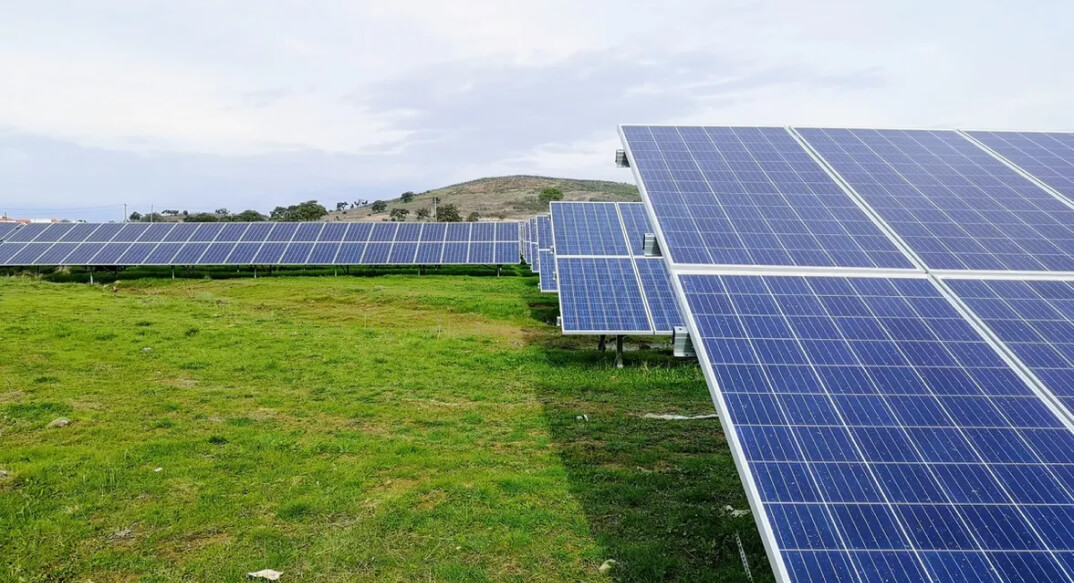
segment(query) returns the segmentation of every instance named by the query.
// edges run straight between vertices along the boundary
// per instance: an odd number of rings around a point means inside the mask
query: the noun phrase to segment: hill
[[[570,179],[533,176],[508,176],[484,178],[414,194],[412,202],[405,203],[399,198],[388,200],[388,211],[374,214],[368,206],[339,212],[330,212],[325,220],[359,221],[366,220],[385,220],[392,208],[403,208],[411,211],[408,220],[414,220],[417,209],[433,207],[433,197],[439,197],[439,204],[455,204],[464,218],[472,212],[478,212],[482,218],[517,220],[528,218],[548,211],[547,207],[538,203],[537,196],[540,190],[547,187],[558,187],[564,194],[564,200],[591,201],[641,201],[637,188],[631,184],[607,181]]]

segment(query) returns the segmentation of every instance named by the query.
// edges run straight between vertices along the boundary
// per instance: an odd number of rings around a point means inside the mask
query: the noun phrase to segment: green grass
[[[711,405],[697,364],[673,360],[665,351],[629,351],[625,370],[611,368],[611,355],[594,351],[595,341],[563,338],[547,322],[556,312],[554,296],[537,293],[534,278],[397,274],[377,277],[283,277],[200,280],[140,279],[104,285],[44,282],[22,277],[0,278],[0,469],[10,473],[0,480],[0,582],[245,581],[245,572],[268,568],[285,572],[284,581],[746,581],[734,535],[741,532],[756,580],[772,579],[753,519],[727,517],[722,507],[746,508],[747,503],[717,421],[672,422],[641,419],[645,412],[710,413]],[[597,571],[606,558],[620,563],[609,576]],[[73,421],[67,428],[45,428],[60,415]]]

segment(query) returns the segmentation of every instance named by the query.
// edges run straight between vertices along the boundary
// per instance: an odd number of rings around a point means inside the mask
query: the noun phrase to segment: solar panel
[[[419,264],[440,264],[443,255],[444,243],[440,242],[424,242],[419,244],[415,262]]]
[[[1074,210],[959,134],[948,130],[889,130],[801,129],[796,130],[862,197],[930,268],[967,270],[1074,271]]]
[[[519,263],[519,246],[518,242],[496,242],[493,263],[498,265],[509,264],[515,264]]]
[[[615,203],[587,202],[554,202],[550,204],[554,251],[557,256],[621,256],[630,255],[630,250],[625,239],[622,223]]]
[[[635,169],[641,179],[643,194],[658,219],[669,261],[676,264],[912,268],[913,264],[839,185],[824,170],[786,129],[778,128],[622,126],[622,133]]]
[[[76,227],[76,224],[70,223],[54,223],[46,226],[34,240],[34,242],[54,242],[58,241],[71,230]]]
[[[663,258],[657,257],[652,258],[636,257],[634,260],[641,284],[641,288],[651,315],[653,323],[653,332],[658,334],[671,332],[676,327],[683,326],[684,322],[678,307],[672,288],[669,271]]]
[[[368,241],[375,242],[390,242],[394,240],[396,231],[399,226],[395,223],[376,223],[372,225],[372,232]]]
[[[120,257],[129,249],[131,243],[127,242],[120,243],[107,243],[102,246],[99,252],[94,255],[89,261],[95,265],[114,265]]]
[[[58,240],[60,242],[70,242],[75,243],[80,242],[84,242],[88,236],[100,226],[99,224],[77,224]]]
[[[551,250],[545,249],[538,250],[539,264],[539,289],[543,292],[556,292],[558,288],[555,258],[554,254]]]
[[[1074,475],[1066,464],[1074,463],[1074,435],[927,279],[681,274],[679,278],[695,329],[695,341],[723,426],[743,474],[780,579],[798,581],[934,581],[1068,580],[1074,540]]]
[[[469,249],[468,263],[475,264],[491,264],[495,262],[494,250],[495,244],[491,242],[485,242],[471,241]]]
[[[30,242],[43,233],[52,224],[45,224],[33,223],[22,226],[24,227],[15,231],[5,238],[5,242]]]
[[[220,235],[224,225],[209,223],[203,223],[192,233],[188,239],[191,242],[210,242],[216,240]]]
[[[0,263],[7,265],[8,260],[22,250],[26,243],[14,243],[6,242],[0,245]]]
[[[157,245],[157,243],[133,243],[127,247],[126,251],[116,260],[116,265],[138,265],[145,261],[151,254]]]
[[[275,226],[274,223],[263,222],[261,223],[251,223],[243,233],[239,240],[245,242],[260,242],[266,239]]]
[[[365,252],[360,263],[365,264],[384,264],[388,263],[388,258],[391,247],[391,243],[375,242],[367,243]],[[377,236],[377,229],[374,229],[373,234]]]
[[[151,243],[164,241],[165,239],[176,226],[176,224],[170,223],[155,223],[149,225],[135,241],[146,243]]]
[[[262,244],[261,242],[252,243],[246,242],[237,243],[223,262],[232,265],[244,265],[251,264]],[[267,231],[262,230],[259,234],[262,236],[267,235]]]
[[[149,228],[149,224],[135,223],[123,225],[112,238],[110,242],[130,242],[132,243],[138,240],[145,232]]]
[[[174,227],[164,238],[164,242],[185,242],[189,240],[201,225],[181,223],[174,226]]]
[[[460,242],[448,242],[444,244],[442,264],[463,264],[467,263],[469,243]],[[448,233],[449,238],[452,235],[450,227]]]
[[[259,265],[271,265],[279,263],[288,247],[288,243],[275,241],[266,241],[258,250],[250,262]],[[299,243],[295,245],[305,245],[303,258],[303,262],[313,245],[312,243]],[[296,247],[296,252],[300,249]]]
[[[632,261],[628,258],[606,257],[599,258],[577,257],[557,257],[555,261],[548,259],[547,264],[556,264],[559,287],[562,329],[564,334],[642,334],[651,333],[652,329]]]
[[[181,243],[163,242],[156,246],[143,263],[149,265],[170,265],[179,264],[179,262],[173,262],[173,259],[183,246]]]
[[[276,223],[268,235],[265,240],[272,242],[288,242],[294,239],[301,223]]]
[[[26,243],[4,263],[11,265],[32,265],[37,257],[46,252],[52,243]]]
[[[213,265],[225,264],[227,258],[235,248],[236,242],[228,242],[219,242],[211,243],[197,262],[198,264]],[[237,237],[242,234],[233,230],[227,234],[220,232],[228,238]]]
[[[22,225],[20,223],[16,223],[0,222],[0,241],[4,240],[12,233]]]
[[[57,242],[49,247],[47,251],[35,259],[33,265],[63,265],[65,258],[69,255],[78,247],[78,243],[71,243]]]
[[[313,259],[312,255],[317,248],[323,245],[319,259],[326,255],[328,259],[313,262],[327,264],[332,263],[339,246],[338,244],[317,244],[309,242],[291,242],[276,262],[282,265],[299,265],[304,264]]]
[[[537,230],[537,237],[538,249],[550,249],[553,241],[552,226],[550,216],[542,215],[535,218]]]
[[[175,265],[192,265],[200,263],[200,259],[205,253],[209,246],[209,243],[201,242],[188,242],[176,253],[172,260]]]
[[[1069,411],[1074,412],[1074,282],[1064,281],[953,279],[945,282],[1010,350],[1022,361],[1045,386]]]
[[[1074,201],[1074,134],[1063,132],[970,131],[966,133],[1069,199]]]
[[[644,254],[644,235],[654,233],[643,203],[617,203],[618,209],[624,225],[631,254],[640,256]]]
[[[389,254],[387,262],[393,264],[411,264],[415,263],[415,258],[419,244],[415,242],[401,242],[397,241],[393,245]]]
[[[308,262],[312,264],[324,263],[351,264],[359,264],[365,251],[366,243],[353,243],[345,242],[341,244],[337,243],[329,244],[320,243],[316,245]]]

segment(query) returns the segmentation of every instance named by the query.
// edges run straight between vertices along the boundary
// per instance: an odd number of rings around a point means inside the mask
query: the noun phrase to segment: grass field
[[[243,581],[247,571],[270,568],[285,572],[283,581],[746,581],[734,533],[740,532],[756,581],[772,580],[752,517],[731,517],[723,507],[746,508],[745,496],[716,420],[679,422],[642,419],[643,413],[709,413],[712,405],[696,363],[672,359],[666,351],[632,350],[622,371],[611,368],[612,355],[595,351],[593,339],[566,339],[546,322],[555,315],[555,296],[539,294],[533,277],[383,275],[376,277],[283,277],[227,279],[140,279],[104,285],[44,282],[25,277],[0,277],[0,471],[0,582]],[[72,419],[68,428],[45,427],[61,415]],[[607,558],[619,563],[608,575],[597,571]]]

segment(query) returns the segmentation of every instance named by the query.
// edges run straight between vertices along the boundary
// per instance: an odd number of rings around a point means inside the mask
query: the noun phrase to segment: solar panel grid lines
[[[732,275],[676,275],[677,290],[687,302],[699,354],[749,494],[777,573],[783,580],[883,580],[948,579],[979,580],[1019,579],[1017,559],[1032,549],[1045,579],[1068,578],[1069,528],[1051,516],[1071,516],[1070,475],[1055,476],[1047,438],[1071,440],[1071,431],[1045,410],[1013,418],[998,402],[1022,396],[1031,389],[991,352],[979,350],[988,346],[928,279],[915,279]],[[1017,488],[1029,475],[1047,475],[1063,502],[1046,507],[1020,504],[1026,488]],[[957,366],[938,366],[920,346],[924,332],[961,349],[942,349]],[[875,348],[860,351],[881,334],[895,345],[903,366],[866,364],[882,356]],[[890,404],[911,399],[936,401],[934,417],[915,416],[919,410]],[[947,460],[933,441],[946,431],[949,444],[966,459]],[[989,498],[961,488],[970,469]],[[834,359],[836,336],[846,345],[855,365]],[[973,382],[953,383],[957,371]],[[1004,436],[1016,437],[1017,449],[1006,445]],[[780,493],[800,498],[790,505]],[[768,390],[793,385],[794,392]],[[718,349],[711,340],[723,337]],[[912,375],[894,374],[911,368]]]
[[[1028,178],[1069,204],[1074,204],[1074,133],[1063,132],[986,131],[980,130],[959,130],[960,134],[981,147],[989,151]]]
[[[561,316],[563,334],[608,334],[613,335],[652,334],[652,324],[645,307],[639,283],[631,259],[626,257],[556,257],[554,261],[559,279]],[[576,298],[577,301],[564,301],[565,298]]]
[[[913,270],[914,266],[847,193],[816,162],[785,128],[739,128],[684,126],[623,126],[620,133],[643,197],[658,220],[655,226],[663,249],[673,263],[687,265],[776,265],[870,267]]]
[[[864,130],[800,128],[795,130],[839,174],[916,253],[931,269],[1046,271],[1074,271],[1074,207],[1039,186],[1007,162],[960,133],[950,130]]]
[[[623,227],[617,204],[613,202],[552,202],[550,206],[551,215],[552,247],[557,256],[630,256],[630,250]]]

